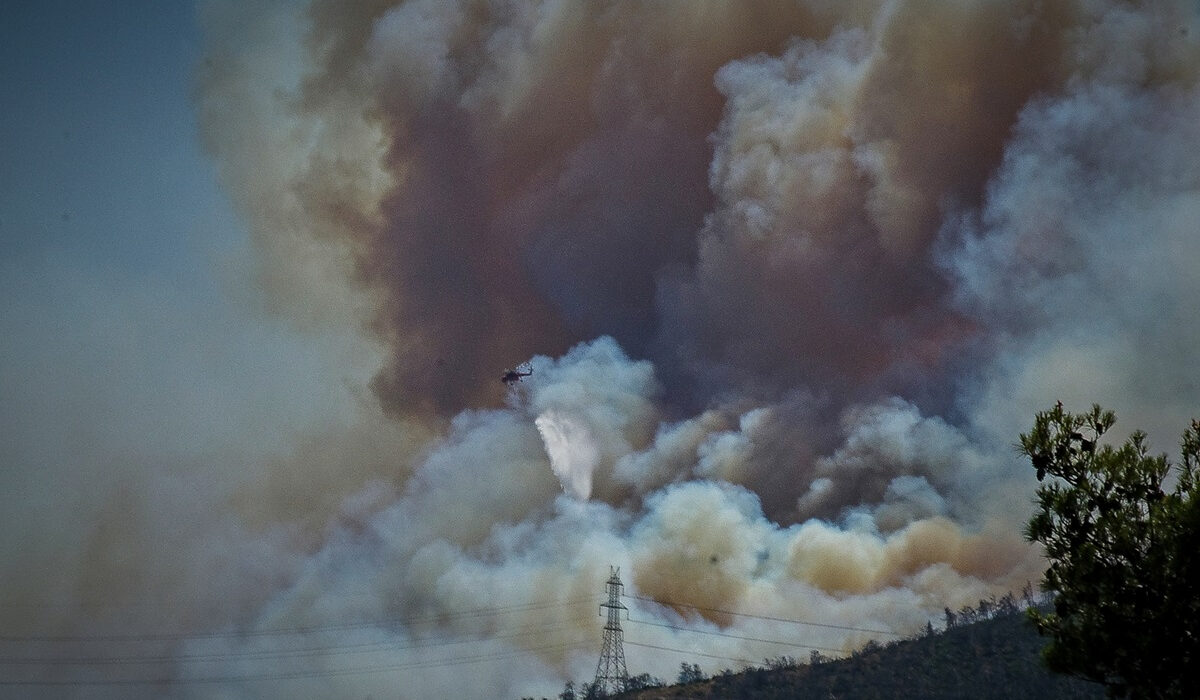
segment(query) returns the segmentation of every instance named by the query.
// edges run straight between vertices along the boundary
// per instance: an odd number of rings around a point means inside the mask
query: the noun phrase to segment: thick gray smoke
[[[912,633],[942,612],[1037,580],[1042,562],[1019,535],[1034,484],[1011,446],[1036,412],[1060,399],[1077,408],[1099,401],[1167,447],[1200,403],[1200,82],[1200,16],[1189,2],[522,3],[484,0],[341,3],[316,0],[308,5],[211,2],[202,7],[211,40],[198,91],[205,137],[259,246],[261,277],[279,311],[304,326],[353,333],[374,371],[353,426],[310,439],[237,487],[171,498],[205,503],[193,540],[228,544],[214,563],[173,561],[116,506],[95,532],[146,543],[124,559],[134,592],[177,579],[133,620],[164,609],[195,632],[242,631],[242,636],[183,639],[163,652],[161,693],[210,697],[549,695],[594,671],[601,633],[595,612],[610,565],[619,566],[630,594],[629,670],[671,678],[682,659],[712,670],[813,648],[847,652],[869,640]],[[528,361],[534,374],[509,390],[497,381],[503,369]],[[310,655],[284,654],[298,643],[275,629],[302,629]],[[193,683],[186,678],[274,675],[274,680]],[[111,630],[119,612],[108,616],[67,630]],[[223,653],[197,670],[196,655]],[[797,627],[778,617],[831,625]]]

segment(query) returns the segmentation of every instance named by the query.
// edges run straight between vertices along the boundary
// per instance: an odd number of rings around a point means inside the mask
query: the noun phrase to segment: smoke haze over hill
[[[1021,537],[1034,481],[1012,446],[1035,412],[1059,399],[1078,408],[1100,401],[1166,447],[1200,404],[1200,15],[1188,2],[822,2],[606,3],[413,0],[409,2],[202,3],[208,39],[196,97],[205,141],[255,241],[257,273],[276,313],[334,344],[347,363],[345,419],[321,435],[304,435],[220,485],[130,467],[124,500],[102,491],[80,514],[62,631],[81,635],[166,625],[196,631],[304,629],[321,654],[279,661],[283,673],[387,663],[393,671],[294,678],[280,685],[164,683],[169,696],[294,696],[509,697],[547,694],[594,671],[601,630],[594,612],[610,565],[619,566],[629,592],[668,604],[629,601],[634,619],[729,633],[704,637],[631,622],[626,639],[713,656],[711,670],[782,653],[763,638],[850,650],[880,632],[909,635],[942,612],[1038,580],[1042,561]],[[164,646],[165,677],[261,673],[256,657],[295,642],[267,633],[216,640],[190,636]],[[671,678],[681,656],[645,647],[628,653],[630,670]],[[490,639],[469,652],[505,661],[453,666],[472,635]],[[339,649],[386,642],[388,654],[346,662]],[[497,381],[502,371],[527,361],[534,373],[509,391]],[[214,651],[228,654],[197,673],[185,657]],[[769,617],[825,622],[798,631]]]

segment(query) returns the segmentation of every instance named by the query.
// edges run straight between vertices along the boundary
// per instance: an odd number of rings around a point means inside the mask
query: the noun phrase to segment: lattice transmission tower
[[[603,695],[615,694],[624,691],[628,679],[628,675],[623,648],[623,633],[620,623],[620,611],[625,610],[628,616],[627,608],[620,601],[623,585],[619,577],[619,568],[610,567],[611,574],[606,584],[608,601],[599,606],[608,609],[601,651],[593,686]]]

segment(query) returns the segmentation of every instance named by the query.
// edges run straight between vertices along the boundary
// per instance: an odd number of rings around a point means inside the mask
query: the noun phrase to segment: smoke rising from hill
[[[1030,483],[1009,445],[1034,410],[1056,399],[1101,400],[1155,426],[1195,408],[1193,309],[1200,287],[1186,260],[1196,260],[1197,146],[1197,17],[1183,4],[1137,9],[1114,3],[917,3],[641,5],[408,2],[365,7],[316,2],[307,15],[305,61],[289,114],[308,136],[285,151],[286,190],[309,219],[309,238],[341,250],[384,360],[372,388],[388,414],[445,429],[398,487],[398,499],[362,516],[367,536],[326,539],[306,577],[275,598],[293,617],[332,607],[348,590],[379,598],[382,609],[405,614],[592,596],[608,564],[619,564],[638,594],[666,601],[909,631],[941,609],[1036,579],[1039,562],[1018,537]],[[297,265],[277,250],[280,197],[243,202],[267,253],[267,271]],[[534,374],[505,397],[495,379],[499,369],[531,358]],[[556,673],[587,675],[588,655],[540,654]],[[247,110],[212,112],[210,135]],[[217,153],[235,175],[245,170],[214,135]],[[757,623],[715,615],[711,622],[749,632]],[[225,82],[209,79],[205,104],[228,93]],[[859,637],[817,634],[812,643],[853,644]],[[723,641],[734,658],[765,653]],[[664,646],[691,644],[683,637],[649,634]],[[569,629],[591,631],[594,621],[579,617]]]
[[[343,631],[338,645],[388,641],[393,672],[289,680],[288,694],[401,693],[401,697],[548,695],[566,679],[590,676],[600,633],[592,607],[613,564],[634,593],[666,604],[631,603],[635,618],[725,630],[742,639],[632,626],[626,638],[740,660],[780,654],[762,638],[849,649],[873,635],[834,627],[797,629],[759,618],[697,612],[690,606],[907,634],[951,608],[1037,580],[1041,561],[1019,536],[1033,484],[1011,446],[1034,412],[1059,399],[1080,407],[1097,400],[1165,442],[1200,404],[1200,275],[1200,16],[1185,2],[530,3],[417,1],[204,4],[210,39],[198,96],[205,138],[260,250],[261,277],[278,311],[304,326],[350,334],[378,361],[358,425],[318,443],[346,449],[300,449],[271,468],[283,477],[248,476],[234,497],[212,488],[163,496],[207,505],[190,543],[239,575],[211,582],[202,565],[164,556],[115,505],[99,532],[123,531],[148,551],[129,553],[128,568],[155,582],[168,561],[179,580],[148,607],[175,607],[188,623],[253,630],[390,619],[403,622]],[[502,666],[435,666],[465,634],[490,639],[483,654],[515,654]],[[628,666],[670,678],[680,656],[641,648]],[[497,380],[502,370],[528,360],[534,373],[509,391]],[[174,596],[205,581],[207,618]],[[236,654],[274,649],[270,636],[229,642]],[[295,667],[338,668],[333,653]],[[223,665],[230,676],[258,668],[245,659]],[[181,683],[170,689],[181,697],[212,691]],[[328,469],[330,458],[373,467]],[[504,615],[463,616],[486,607]]]

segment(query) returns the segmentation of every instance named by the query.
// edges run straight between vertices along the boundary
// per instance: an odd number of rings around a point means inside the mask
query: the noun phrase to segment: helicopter
[[[525,377],[532,375],[532,368],[526,364],[519,366],[515,369],[507,369],[499,380],[507,386],[512,386],[514,383],[519,382]]]

